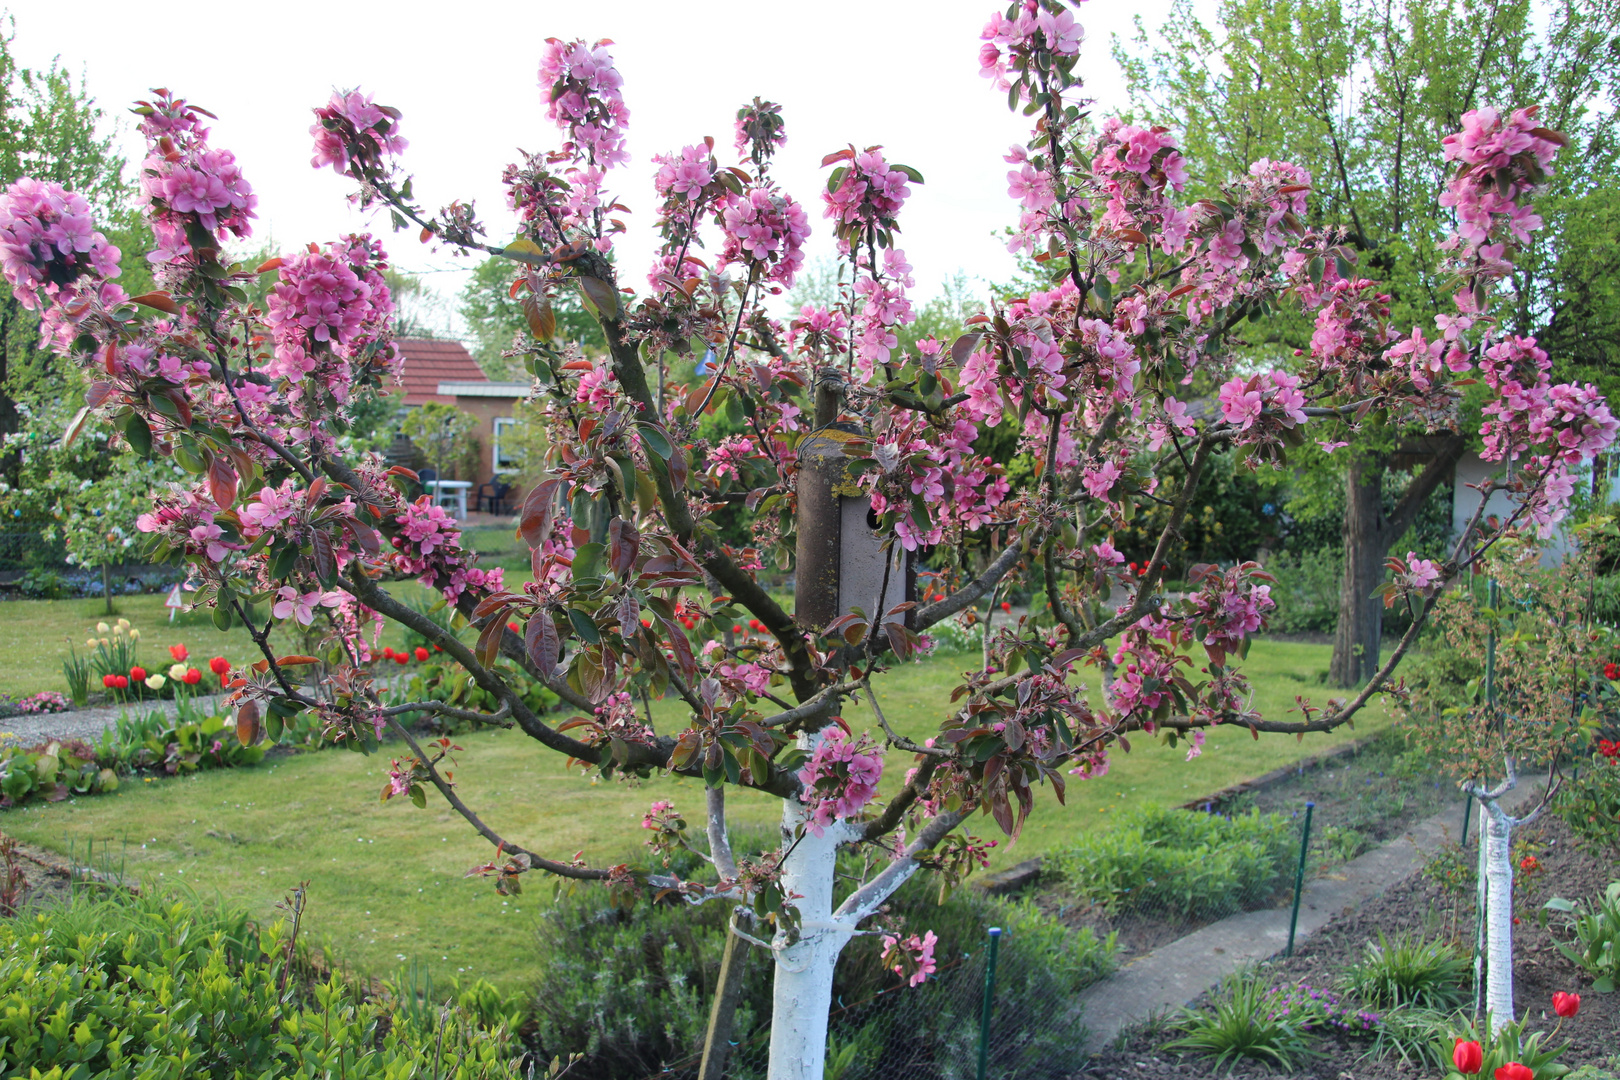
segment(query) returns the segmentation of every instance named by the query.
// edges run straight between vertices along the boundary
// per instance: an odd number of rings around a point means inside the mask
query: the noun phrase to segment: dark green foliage
[[[1278,547],[1284,525],[1282,508],[1287,499],[1284,472],[1248,470],[1232,452],[1213,455],[1206,466],[1198,492],[1181,531],[1185,541],[1171,557],[1170,576],[1181,576],[1188,565],[1203,562],[1231,563],[1252,558],[1261,547]],[[1165,525],[1169,511],[1164,505],[1143,503],[1130,523],[1114,535],[1114,545],[1130,561],[1146,562]],[[1171,490],[1179,490],[1186,471],[1181,459],[1171,456],[1161,466],[1157,475]]]
[[[140,896],[119,891],[102,898],[79,894],[68,903],[0,923],[0,1054],[9,1075],[70,1076],[80,1080],[184,1080],[258,1076],[360,1079],[431,1075],[453,1080],[517,1077],[512,1039],[504,1028],[487,1028],[453,1002],[443,1009],[413,1010],[366,998],[336,975],[305,987],[282,926],[258,927],[239,910],[212,907],[177,893]]]
[[[1150,912],[1175,919],[1197,920],[1217,918],[1268,899],[1283,882],[1299,845],[1297,825],[1280,815],[1254,812],[1228,817],[1175,809],[1145,808],[1125,815],[1115,828],[1086,835],[1078,844],[1048,854],[1045,868],[1055,873],[1074,894],[1113,913]]]
[[[1581,764],[1577,773],[1566,780],[1554,801],[1554,810],[1581,841],[1597,851],[1613,854],[1620,849],[1620,759],[1595,751],[1588,762]]]
[[[1367,942],[1363,959],[1352,967],[1346,978],[1346,989],[1365,1002],[1380,1008],[1412,1007],[1443,1011],[1462,1006],[1470,997],[1472,976],[1468,959],[1447,942],[1405,935],[1390,941],[1380,932],[1378,944]]]
[[[696,1053],[701,1047],[731,907],[721,904],[654,903],[645,897],[631,907],[620,907],[600,888],[583,886],[562,895],[540,921],[540,974],[534,1005],[536,1042],[544,1057],[583,1051],[587,1056],[570,1074],[585,1080],[610,1077],[637,1080]],[[1114,969],[1114,946],[1087,933],[1078,935],[1026,905],[985,897],[973,889],[960,889],[939,905],[937,883],[920,877],[908,883],[889,901],[889,912],[904,919],[907,932],[933,931],[939,939],[935,954],[942,971],[968,954],[979,961],[989,925],[1005,928],[1000,964],[1019,975],[1003,979],[997,1002],[998,1014],[1023,1030],[1008,1030],[996,1076],[1027,1076],[1077,1035],[1072,1018],[1052,1006]],[[960,1038],[960,1031],[976,1031],[978,996],[965,1003],[948,994],[939,1008],[912,1008],[934,985],[883,994],[877,1003],[834,1020],[830,1057],[846,1047],[845,1080],[867,1075],[863,1064],[899,1052],[899,1040],[917,1037],[925,1016],[928,1039]],[[760,950],[751,948],[734,1032],[743,1045],[728,1076],[749,1077],[762,1056],[770,1015],[772,964]],[[834,990],[834,1002],[853,1007],[897,986],[899,978],[881,964],[881,939],[860,935],[840,957]],[[669,869],[684,876],[701,872],[696,857],[680,852]],[[853,877],[863,869],[857,859],[844,857],[840,876]],[[907,1008],[905,1026],[892,1023],[892,1009]]]

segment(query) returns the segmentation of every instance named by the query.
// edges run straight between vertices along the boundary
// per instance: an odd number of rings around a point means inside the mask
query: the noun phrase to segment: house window
[[[522,467],[521,450],[518,444],[516,429],[519,423],[513,418],[494,418],[493,423],[492,460],[494,471],[498,473],[516,471]]]

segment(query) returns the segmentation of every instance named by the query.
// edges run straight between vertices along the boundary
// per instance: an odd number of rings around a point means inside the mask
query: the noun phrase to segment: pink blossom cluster
[[[825,827],[840,819],[847,819],[860,812],[876,795],[883,768],[883,754],[864,734],[853,739],[836,723],[822,732],[810,758],[797,774],[803,786],[799,797],[810,813],[805,827],[817,837],[823,835]]]
[[[974,453],[973,444],[979,431],[971,422],[960,418],[942,432],[913,414],[906,414],[875,438],[871,453],[879,468],[865,472],[857,482],[870,495],[872,512],[882,518],[893,513],[896,538],[906,551],[944,543],[947,527],[953,535],[984,527],[1011,490],[1002,470],[990,458]],[[926,513],[918,514],[919,503]]]
[[[85,285],[99,286],[100,281],[119,276],[120,250],[94,229],[88,201],[53,181],[39,181],[23,176],[0,194],[0,267],[22,305],[32,311],[58,301],[65,306],[79,298]]]
[[[1124,634],[1114,656],[1115,674],[1107,689],[1108,703],[1120,718],[1143,714],[1150,715],[1161,706],[1172,701],[1171,682],[1179,677],[1177,665],[1189,662],[1185,656],[1152,639],[1152,632],[1139,623]]]
[[[908,985],[914,988],[924,983],[937,969],[934,952],[938,940],[933,931],[926,931],[921,938],[914,934],[902,939],[895,935],[884,935],[883,940],[884,952],[882,958],[883,963],[896,973],[907,979]]]
[[[1517,202],[1545,178],[1562,142],[1560,137],[1537,124],[1535,107],[1517,110],[1504,119],[1496,109],[1488,107],[1464,113],[1461,130],[1441,140],[1446,160],[1460,162],[1459,170],[1440,197],[1441,205],[1455,208],[1459,222],[1455,238],[1468,248],[1480,248],[1509,236],[1521,243],[1528,242],[1530,232],[1541,227],[1542,222],[1529,205]]]
[[[137,516],[136,527],[140,532],[153,535],[167,542],[173,550],[185,552],[188,556],[205,557],[216,563],[224,559],[230,547],[220,542],[223,532],[214,519],[220,508],[199,491],[187,489],[154,494],[152,509]]]
[[[730,192],[720,207],[719,220],[725,240],[721,258],[724,264],[746,263],[760,268],[765,278],[784,287],[792,287],[797,271],[803,266],[803,245],[810,233],[808,218],[800,204],[771,185],[753,185],[740,196]]]
[[[1257,374],[1246,379],[1237,375],[1220,386],[1218,397],[1223,420],[1245,432],[1252,432],[1253,436],[1238,439],[1239,443],[1256,441],[1267,435],[1274,435],[1277,429],[1289,429],[1306,422],[1304,394],[1299,390],[1300,378],[1279,370],[1274,370],[1266,375]]]
[[[278,282],[270,292],[266,320],[272,329],[279,359],[291,370],[286,373],[294,379],[307,370],[308,354],[326,346],[344,355],[352,355],[362,344],[388,336],[394,306],[383,273],[388,264],[381,243],[368,235],[352,235],[322,249],[311,243],[307,250],[284,259]]]
[[[901,249],[890,247],[883,249],[880,267],[871,261],[870,250],[854,252],[855,269],[854,290],[858,303],[854,332],[857,366],[863,377],[870,379],[878,366],[888,364],[898,344],[895,328],[915,322],[915,313],[906,291],[913,285],[912,268]]]
[[[145,117],[139,126],[147,140],[148,152],[140,171],[138,202],[145,208],[158,245],[147,257],[155,264],[171,264],[192,254],[192,227],[213,235],[213,247],[223,247],[222,232],[240,238],[250,237],[257,199],[231,151],[211,149],[207,143],[209,130],[201,126],[202,111],[161,89],[152,103],[144,103],[138,111]]]
[[[1025,75],[1031,70],[1030,62],[1036,52],[1043,50],[1060,57],[1077,57],[1085,32],[1061,0],[1020,0],[1012,14],[994,13],[979,36],[984,43],[979,49],[980,75],[991,80],[996,87],[1004,92],[1011,89],[1010,73]]]
[[[486,570],[471,564],[476,555],[459,547],[460,529],[454,518],[424,493],[413,502],[403,504],[395,520],[398,530],[392,541],[396,549],[392,562],[399,571],[416,576],[425,587],[438,589],[452,604],[467,589],[500,590],[504,572],[499,567]]]
[[[301,593],[293,586],[282,586],[275,592],[276,599],[272,606],[272,615],[277,619],[285,620],[291,618],[301,625],[310,626],[318,609],[330,609],[340,605],[347,594],[337,591],[313,590]]]
[[[711,145],[707,140],[704,144],[684,146],[678,153],[654,156],[652,161],[660,167],[654,176],[654,190],[662,200],[676,199],[689,204],[697,203],[708,185],[714,178],[717,168]]]
[[[1398,559],[1392,559],[1392,568],[1396,570],[1402,584],[1417,592],[1426,593],[1433,589],[1442,579],[1442,570],[1439,564],[1431,560],[1419,558],[1415,552],[1409,551],[1403,565],[1395,565],[1403,562]]]
[[[762,695],[769,690],[772,673],[768,667],[752,662],[726,660],[717,665],[715,671],[723,683],[731,683],[756,696]]]
[[[605,40],[589,46],[582,40],[567,42],[547,38],[539,69],[539,82],[547,94],[547,117],[568,134],[563,151],[603,170],[628,161],[625,145],[625,126],[629,115],[621,94],[622,78],[613,61]]]
[[[1306,213],[1308,195],[1313,181],[1309,171],[1291,163],[1263,158],[1252,163],[1242,185],[1262,215],[1257,222],[1257,227],[1249,230],[1249,235],[1262,255],[1271,255],[1290,246],[1289,234],[1303,231],[1297,220]]]
[[[743,479],[746,464],[749,460],[763,457],[755,441],[747,436],[728,436],[710,449],[708,455],[708,472],[717,479],[728,477],[739,480]]]
[[[1136,229],[1148,235],[1159,234],[1158,243],[1165,252],[1179,251],[1188,236],[1191,220],[1187,211],[1174,206],[1168,199],[1169,191],[1181,192],[1187,180],[1184,159],[1175,136],[1164,127],[1141,128],[1110,117],[1089,147],[1092,179],[1106,206],[1099,223],[1109,231]]]
[[[1199,591],[1188,598],[1187,603],[1194,616],[1193,628],[1215,664],[1223,664],[1225,655],[1239,650],[1245,638],[1263,629],[1276,605],[1270,594],[1270,584],[1274,579],[1252,561],[1225,569],[1206,564],[1189,569],[1189,582],[1199,585]]]
[[[844,172],[835,186],[824,192],[825,216],[834,220],[840,251],[847,255],[858,234],[866,230],[888,231],[894,229],[899,211],[911,193],[909,173],[888,163],[878,146],[862,151],[849,151],[842,166]]]
[[[354,162],[364,168],[378,166],[384,155],[396,156],[404,152],[409,143],[398,133],[399,111],[390,107],[375,105],[371,96],[356,89],[348,92],[335,91],[326,106],[313,109],[317,122],[308,129],[314,138],[314,156],[310,164],[317,169],[329,166],[340,175],[348,172]]]
[[[829,308],[810,303],[801,306],[797,317],[789,323],[789,342],[796,349],[805,353],[816,362],[822,362],[842,354],[847,344],[848,321],[842,309],[835,307]]]
[[[1335,275],[1332,281],[1325,280],[1311,298],[1320,304],[1311,339],[1311,359],[1319,369],[1335,373],[1343,381],[1350,382],[1393,338],[1394,331],[1389,322],[1389,295],[1378,290],[1378,283],[1368,279],[1341,279]],[[1296,291],[1302,293],[1308,283],[1302,280]]]

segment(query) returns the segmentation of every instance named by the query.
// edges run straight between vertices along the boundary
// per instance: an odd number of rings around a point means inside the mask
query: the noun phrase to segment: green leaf
[[[674,453],[674,448],[665,433],[655,424],[645,421],[637,421],[636,426],[643,443],[649,451],[668,461]]]
[[[132,451],[140,457],[150,457],[152,446],[152,432],[146,420],[138,414],[132,413],[125,424],[124,433]]]
[[[582,546],[576,550],[572,565],[572,574],[576,582],[582,579],[597,578],[602,575],[601,560],[606,547],[601,543],[594,542]]]
[[[601,635],[595,623],[586,613],[570,607],[567,611],[569,620],[577,636],[588,644],[595,645],[600,643]]]

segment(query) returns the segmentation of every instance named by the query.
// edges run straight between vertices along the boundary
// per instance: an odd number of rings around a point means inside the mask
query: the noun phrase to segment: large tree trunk
[[[1428,460],[1421,472],[1412,478],[1397,505],[1386,515],[1383,510],[1382,483],[1388,464],[1383,454],[1366,454],[1350,458],[1346,474],[1346,508],[1343,535],[1345,561],[1330,678],[1337,687],[1356,687],[1374,676],[1380,665],[1383,603],[1372,595],[1385,578],[1384,566],[1392,546],[1413,525],[1425,501],[1450,477],[1466,446],[1462,437],[1455,434],[1427,437]]]
[[[1347,469],[1345,518],[1343,527],[1344,563],[1330,679],[1338,687],[1360,686],[1378,670],[1380,657],[1383,603],[1372,594],[1383,581],[1388,544],[1382,505],[1383,463],[1354,458]]]

